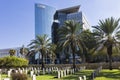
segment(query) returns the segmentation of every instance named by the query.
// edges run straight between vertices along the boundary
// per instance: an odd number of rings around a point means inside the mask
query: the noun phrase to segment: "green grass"
[[[101,71],[98,77],[97,76],[95,80],[120,80],[120,70],[115,69],[111,70],[107,70],[107,68],[105,71],[105,69]]]
[[[76,73],[73,75],[69,75],[60,79],[56,78],[57,74],[53,74],[49,75],[50,74],[46,75],[43,75],[37,76],[37,80],[79,80],[78,77],[81,76],[86,75],[87,76],[87,80],[91,80],[89,78],[91,73],[92,73],[93,70],[83,70],[85,71],[80,71]],[[101,71],[99,75],[99,76],[96,77],[95,80],[120,80],[120,70],[115,69],[111,70],[105,69]]]
[[[87,76],[87,80],[90,80],[88,79],[93,70],[86,70],[84,71],[80,71],[72,75],[67,75],[67,76],[60,79],[57,78],[57,73],[55,74],[56,73],[52,74],[44,75],[37,76],[37,80],[80,80],[78,79],[80,75],[81,76],[86,75]]]
[[[2,78],[6,78],[8,76],[6,74],[2,74],[1,77]]]
[[[83,70],[85,71],[80,71],[76,73],[73,75],[67,75],[67,76],[60,79],[57,78],[57,73],[43,75],[37,76],[37,80],[79,80],[78,77],[81,76],[86,75],[87,76],[87,80],[91,80],[89,78],[91,73],[92,73],[93,70]],[[111,70],[105,69],[101,71],[99,75],[99,76],[96,77],[95,80],[120,80],[120,70],[115,69]],[[4,78],[8,76],[6,75],[2,75],[2,79],[4,76]],[[29,76],[29,80],[33,80],[30,78]]]

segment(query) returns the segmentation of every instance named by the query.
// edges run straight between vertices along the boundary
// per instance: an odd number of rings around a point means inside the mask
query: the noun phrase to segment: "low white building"
[[[0,49],[0,58],[3,57],[10,56],[9,50],[10,51],[12,49],[14,49],[16,53],[15,52],[15,56],[19,57],[23,57],[22,56],[20,52],[20,48],[22,47],[15,47],[17,48],[12,48]]]

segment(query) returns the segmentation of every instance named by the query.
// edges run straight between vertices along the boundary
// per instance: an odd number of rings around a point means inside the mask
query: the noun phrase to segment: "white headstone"
[[[36,75],[33,75],[32,78],[32,80],[36,80]]]
[[[58,71],[58,78],[60,78],[60,71]]]
[[[10,78],[5,78],[2,80],[10,80]]]
[[[26,69],[22,68],[23,71]]]
[[[37,70],[35,66],[34,70]]]
[[[48,67],[47,69],[46,67],[46,72],[49,73]]]
[[[16,73],[18,73],[18,70],[15,70]]]
[[[8,71],[8,77],[12,76],[11,75],[11,71]]]
[[[32,77],[34,73],[33,71],[30,71],[30,76]]]
[[[49,69],[50,73],[52,71],[50,67]]]
[[[21,75],[23,72],[21,69],[20,71]]]
[[[67,69],[67,76],[69,73],[69,69]]]
[[[64,76],[66,76],[66,70],[64,70]]]
[[[33,67],[30,69],[33,70]]]
[[[59,71],[61,72],[61,77],[63,77],[63,71]]]
[[[83,79],[84,80],[86,80],[86,76],[84,74]]]
[[[25,71],[25,74],[29,73],[28,72],[27,68]]]
[[[79,77],[79,80],[82,80],[82,77]]]
[[[73,74],[73,70],[71,68],[70,73]]]
[[[36,71],[39,73],[36,75],[40,75],[40,70]]]
[[[72,70],[73,74],[75,73],[74,69],[72,69],[73,71]]]

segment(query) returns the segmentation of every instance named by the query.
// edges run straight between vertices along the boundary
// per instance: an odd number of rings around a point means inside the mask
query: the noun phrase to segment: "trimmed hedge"
[[[21,58],[20,58],[13,56],[8,56],[6,57],[0,58],[0,67],[24,67],[28,66],[28,60]]]

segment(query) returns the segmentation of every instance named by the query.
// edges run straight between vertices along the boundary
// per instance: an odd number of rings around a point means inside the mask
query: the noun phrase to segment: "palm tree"
[[[36,39],[31,41],[31,43],[27,46],[31,46],[30,47],[31,50],[35,50],[35,52],[39,52],[39,61],[40,59],[40,54],[41,52],[42,62],[42,70],[44,67],[44,60],[45,56],[47,53],[49,49],[50,45],[50,37],[49,39],[47,35],[39,35],[35,37],[37,38]]]
[[[11,56],[15,55],[16,51],[14,49],[10,49],[9,52],[10,56]]]
[[[83,47],[83,52],[82,57],[83,55],[82,59],[83,57],[83,62],[89,62],[91,57],[89,56],[91,56],[90,53],[92,49],[96,46],[96,41],[93,33],[89,30],[85,30],[81,32],[81,34],[82,40],[85,45]]]
[[[27,57],[26,56],[29,52],[28,48],[25,48],[24,45],[20,48],[20,52],[23,57]]]
[[[49,56],[52,61],[52,63],[53,65],[56,58],[56,49],[57,45],[53,44],[51,44],[49,50]]]
[[[96,31],[96,36],[95,36],[98,42],[98,46],[96,47],[96,51],[100,50],[106,47],[108,56],[109,58],[109,69],[112,70],[112,53],[113,55],[112,50],[114,46],[116,49],[117,50],[119,50],[120,34],[120,30],[119,21],[120,19],[115,19],[112,17],[110,18],[108,18],[104,20],[100,20],[99,22],[99,26],[96,26],[94,27],[97,32]]]
[[[61,44],[59,44],[62,48],[63,50],[67,48],[69,48],[70,52],[71,51],[73,58],[73,65],[74,71],[76,67],[75,62],[75,52],[80,49],[81,49],[82,52],[82,45],[81,47],[82,41],[80,39],[80,35],[82,27],[83,26],[79,24],[81,23],[78,23],[73,20],[68,20],[70,21],[65,21],[65,22],[64,26],[63,26],[58,29],[59,31],[59,39],[60,37],[59,42]]]

